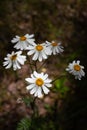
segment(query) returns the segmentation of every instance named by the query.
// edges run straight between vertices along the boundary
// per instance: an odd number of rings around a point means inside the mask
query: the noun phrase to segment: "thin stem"
[[[64,77],[66,77],[66,75],[62,75],[54,79],[51,83],[55,82],[55,81]]]
[[[37,107],[35,103],[36,99],[36,96],[31,103],[31,107],[33,111],[33,113],[32,117],[34,117],[38,115]]]
[[[35,103],[36,98],[35,96],[32,102],[33,103]]]
[[[45,60],[38,69],[38,71],[41,69],[46,62]]]
[[[32,67],[33,63],[32,65],[29,57],[28,56],[30,68],[33,73],[33,69]]]
[[[15,75],[15,80],[17,81],[19,78],[17,71],[14,71]]]
[[[34,66],[35,66],[35,70],[38,71],[37,66],[37,61],[36,59]]]

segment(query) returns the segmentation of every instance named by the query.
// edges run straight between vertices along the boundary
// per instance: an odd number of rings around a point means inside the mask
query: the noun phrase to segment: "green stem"
[[[66,75],[62,75],[54,79],[51,83],[55,82],[55,81],[64,77],[66,77]]]
[[[34,66],[35,66],[35,70],[38,71],[37,66],[37,61],[36,59]]]
[[[19,78],[17,71],[13,71],[15,72],[15,80],[17,81]]]
[[[38,71],[41,69],[46,62],[47,61],[44,61],[39,68]]]
[[[30,68],[33,73],[33,69],[32,67],[33,63],[32,65],[29,57],[28,56],[29,64]]]
[[[36,99],[36,96],[31,103],[31,107],[33,111],[33,115],[32,116],[34,117],[38,115],[38,112],[37,107],[35,103]]]

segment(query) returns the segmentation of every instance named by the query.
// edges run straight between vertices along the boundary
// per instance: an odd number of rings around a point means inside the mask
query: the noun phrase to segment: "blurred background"
[[[7,53],[11,53],[14,49],[13,50],[13,45],[11,42],[12,38],[16,35],[20,36],[26,34],[26,33],[31,34],[35,34],[36,42],[41,43],[46,40],[50,41],[54,40],[61,41],[64,47],[64,54],[53,57],[50,57],[46,65],[44,66],[43,71],[47,71],[53,79],[56,75],[60,75],[64,70],[67,67],[68,63],[74,60],[80,60],[82,65],[85,67],[85,73],[87,70],[87,58],[86,60],[87,52],[87,0],[4,0],[0,2],[0,130],[16,130],[18,123],[22,118],[26,116],[31,116],[32,110],[19,100],[19,99],[29,95],[26,92],[24,79],[28,76],[29,72],[29,68],[28,64],[24,65],[21,70],[19,70],[15,73],[12,69],[6,70],[3,66],[4,57],[5,57]],[[56,81],[53,89],[51,93],[43,99],[37,100],[37,104],[39,111],[40,117],[36,123],[34,128],[31,130],[75,130],[73,129],[80,130],[87,130],[87,86],[87,81],[86,75],[81,81],[75,80],[73,76],[69,75],[67,77]]]

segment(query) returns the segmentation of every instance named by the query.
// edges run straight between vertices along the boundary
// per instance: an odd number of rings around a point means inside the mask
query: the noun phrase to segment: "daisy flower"
[[[20,64],[21,65],[24,65],[24,63],[26,60],[26,56],[20,54],[22,54],[22,51],[14,52],[14,50],[11,54],[7,54],[7,57],[4,58],[5,61],[3,63],[3,67],[4,65],[6,69],[8,69],[12,67],[13,65],[13,70],[16,70],[21,68]]]
[[[52,80],[48,78],[48,74],[44,74],[43,72],[41,73],[37,73],[35,70],[32,75],[31,73],[31,78],[26,78],[25,80],[30,84],[25,88],[28,90],[30,90],[30,94],[34,94],[34,96],[39,98],[43,97],[43,93],[48,94],[49,90],[50,91],[48,88],[52,87],[51,80],[52,82]]]
[[[51,55],[51,51],[49,47],[47,47],[45,43],[41,43],[43,44],[34,44],[30,45],[27,49],[30,51],[26,54],[30,55],[34,54],[32,60],[39,60],[40,62],[44,59],[47,59],[49,54],[50,55]]]
[[[85,76],[85,72],[83,71],[84,67],[85,66],[80,65],[80,61],[78,59],[77,63],[76,61],[73,61],[71,64],[70,62],[67,69],[66,67],[66,71],[67,71],[76,77],[74,78],[77,79],[81,80],[81,77],[84,76]]]
[[[15,44],[14,48],[22,50],[26,50],[27,46],[29,46],[29,44],[33,44],[35,40],[33,37],[34,37],[33,33],[32,35],[27,34],[25,35],[20,37],[18,36],[14,36],[16,37],[11,40],[12,43],[16,43],[16,46]]]
[[[50,42],[46,41],[47,47],[48,45],[51,49],[54,56],[55,55],[64,51],[63,48],[63,46],[61,46],[61,43],[58,43],[54,41]]]

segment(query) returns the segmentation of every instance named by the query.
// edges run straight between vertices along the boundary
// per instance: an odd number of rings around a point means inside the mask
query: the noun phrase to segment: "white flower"
[[[32,35],[27,34],[25,35],[20,37],[18,36],[14,36],[16,37],[11,40],[12,43],[16,43],[16,46],[15,44],[14,48],[22,50],[26,50],[26,49],[29,45],[34,43],[35,39],[32,37],[34,37],[33,33]]]
[[[27,49],[30,51],[26,54],[30,55],[34,54],[32,60],[39,60],[40,62],[44,59],[47,59],[49,54],[50,55],[51,55],[51,51],[49,47],[47,47],[45,43],[41,44],[34,44],[30,45]]]
[[[13,65],[13,70],[16,70],[21,68],[20,64],[21,65],[24,65],[24,63],[26,60],[26,56],[20,54],[22,54],[22,51],[14,52],[14,50],[11,54],[7,54],[7,57],[4,58],[5,61],[3,62],[3,66],[7,66],[4,68],[8,69],[12,67]]]
[[[76,77],[74,78],[77,79],[81,80],[81,77],[84,76],[85,76],[85,72],[83,70],[84,68],[85,67],[80,65],[80,61],[78,59],[77,63],[76,61],[73,61],[71,64],[70,62],[67,69],[66,67],[66,71],[67,71]]]
[[[48,78],[48,74],[44,74],[43,72],[41,73],[37,73],[35,70],[32,75],[31,73],[31,78],[26,78],[25,80],[30,84],[25,88],[28,90],[30,90],[30,94],[34,94],[35,97],[39,97],[39,98],[43,97],[43,93],[48,94],[49,90],[48,88],[52,86],[51,82],[52,80]]]
[[[54,56],[55,55],[64,51],[63,48],[63,46],[61,46],[61,43],[58,43],[54,41],[50,42],[46,41],[47,47],[48,45],[51,49]]]

